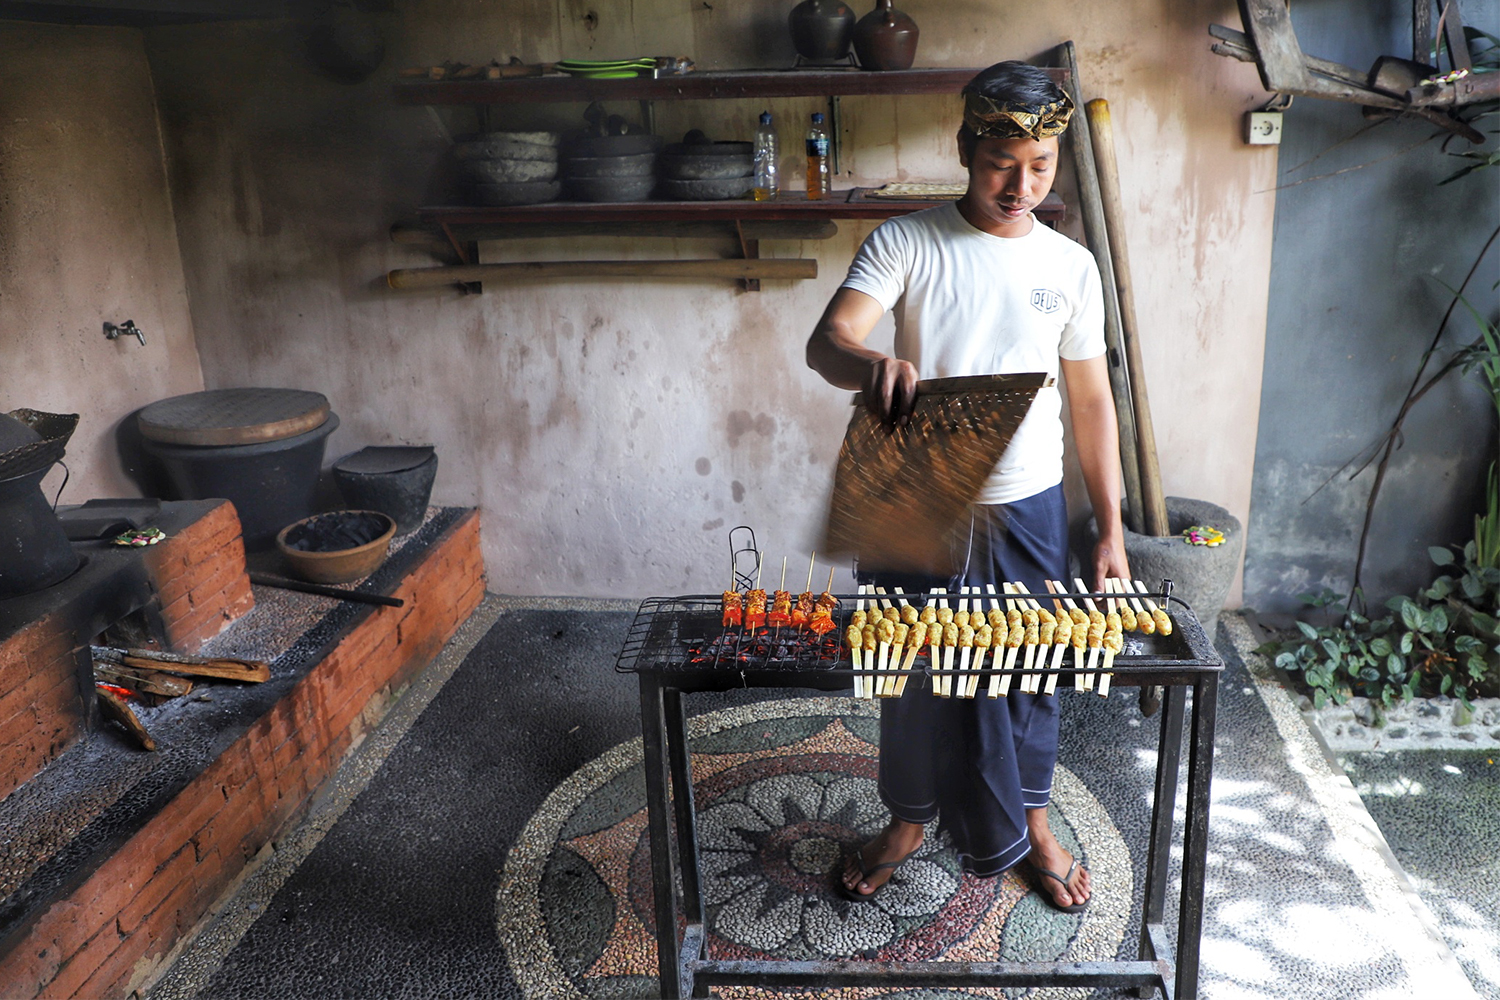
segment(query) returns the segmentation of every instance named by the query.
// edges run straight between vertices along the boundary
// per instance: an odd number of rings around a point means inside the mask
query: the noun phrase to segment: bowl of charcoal
[[[359,510],[341,510],[316,515],[296,522],[282,529],[275,538],[277,546],[293,576],[316,583],[346,583],[363,578],[379,567],[386,556],[397,525],[392,518],[382,512]]]

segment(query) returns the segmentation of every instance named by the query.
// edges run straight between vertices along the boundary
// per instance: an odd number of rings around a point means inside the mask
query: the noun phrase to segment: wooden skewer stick
[[[933,622],[928,625],[926,640],[928,642],[930,666],[933,672],[932,685],[932,691],[934,695],[939,697],[943,696],[941,686],[942,642],[942,626],[940,622]],[[936,608],[940,603],[936,597],[938,590],[930,590],[929,605]]]
[[[1124,579],[1119,579],[1118,585],[1122,593],[1128,595],[1128,601],[1136,615],[1138,629],[1144,634],[1153,634],[1155,630],[1155,623],[1150,613],[1135,594],[1132,582]]]
[[[1054,644],[1055,639],[1041,640],[1040,629],[1046,623],[1040,620],[1040,613],[1045,609],[1033,598],[1027,598],[1028,604],[1039,614],[1039,642],[1037,656],[1037,665],[1038,673],[1033,677],[1032,693],[1043,693],[1054,696],[1057,678],[1053,671],[1057,669],[1055,663],[1049,666],[1047,646]],[[1055,662],[1058,658],[1054,652],[1052,657]],[[1055,634],[1055,619],[1053,635]],[[1046,674],[1044,688],[1044,674]]]
[[[915,637],[909,637],[909,642],[905,660],[902,669],[902,673],[897,680],[895,691],[897,697],[904,695],[905,687],[916,658],[920,651],[921,641],[925,636],[926,626],[922,625],[923,634]],[[913,630],[918,626],[912,626]]]
[[[1020,682],[1022,693],[1035,694],[1040,691],[1040,674],[1033,672],[1037,666],[1037,655],[1039,648],[1039,629],[1040,621],[1038,617],[1036,626],[1027,625],[1024,639],[1025,653],[1023,672]],[[1029,598],[1017,597],[1017,603],[1024,614],[1030,610],[1035,618],[1035,611]],[[1027,588],[1017,582],[1012,584],[1013,593],[1020,594],[1025,593]],[[1034,628],[1038,630],[1038,641],[1031,641],[1031,633]]]
[[[1057,636],[1060,630],[1054,629],[1054,649],[1048,669],[1052,672],[1048,679],[1046,690],[1047,695],[1054,695],[1064,656],[1069,644],[1067,639],[1058,640]],[[1056,618],[1059,624],[1064,621],[1068,621],[1069,629],[1067,635],[1071,637],[1072,622],[1068,612],[1056,597],[1056,592],[1052,580],[1044,580],[1048,592],[1054,595],[1053,600]]]
[[[853,657],[855,676],[854,690],[856,698],[865,698],[865,680],[863,673],[865,667],[862,661],[862,652],[863,642],[861,637],[859,642],[853,644],[856,648]],[[860,596],[856,603],[856,611],[864,612],[866,602],[864,597]],[[859,584],[857,588],[857,593],[862,596],[866,593],[867,585]]]
[[[810,590],[816,556],[814,551],[810,560],[808,574],[807,583],[805,589],[806,592],[810,592]],[[832,571],[830,571],[830,587],[831,585],[831,581]]]

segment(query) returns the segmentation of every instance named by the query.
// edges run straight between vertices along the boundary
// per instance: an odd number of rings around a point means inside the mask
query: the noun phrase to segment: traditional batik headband
[[[1068,125],[1075,106],[1065,94],[1058,100],[1033,109],[994,100],[979,93],[968,92],[964,95],[964,124],[980,138],[1030,138],[1035,140],[1062,135]]]

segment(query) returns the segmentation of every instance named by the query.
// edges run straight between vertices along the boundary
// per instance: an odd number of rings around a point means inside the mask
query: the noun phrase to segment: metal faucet
[[[146,343],[143,331],[135,325],[132,319],[127,319],[123,324],[117,325],[105,320],[103,324],[103,332],[106,339],[113,341],[122,335],[129,336],[134,335],[143,347]]]

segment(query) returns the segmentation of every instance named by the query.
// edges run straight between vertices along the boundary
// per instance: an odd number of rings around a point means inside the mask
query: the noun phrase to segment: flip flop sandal
[[[897,860],[866,867],[861,849],[855,853],[855,862],[861,873],[861,880],[866,880],[872,874],[887,869],[897,869],[921,849],[920,846]],[[892,876],[868,893],[862,893],[845,885],[841,873],[836,880],[838,888],[847,899],[857,902],[872,900],[888,886],[894,875],[894,870]]]
[[[1055,909],[1065,913],[1074,914],[1083,912],[1087,905],[1087,900],[1066,906],[1060,905],[1044,883],[1038,882],[1035,887],[1044,900]],[[1029,866],[1034,873],[1055,880],[1072,894],[1072,890],[1068,888],[1068,882],[1079,867],[1079,861],[1074,858],[1065,876],[1060,877],[1053,872],[1028,862]]]

